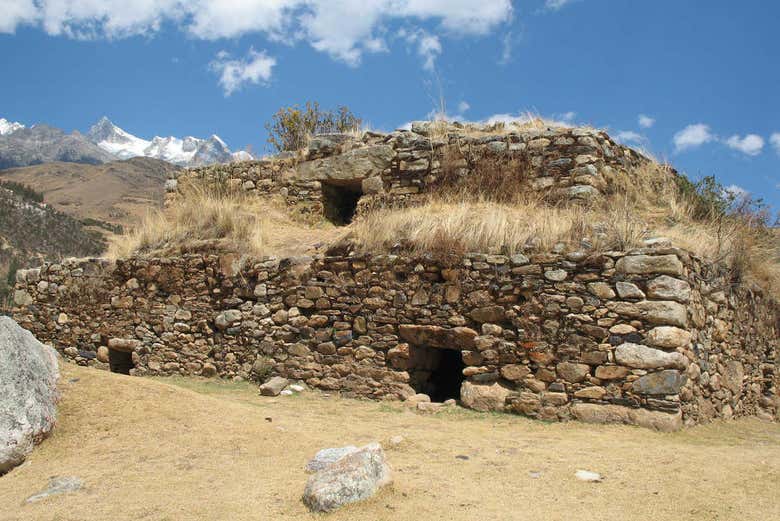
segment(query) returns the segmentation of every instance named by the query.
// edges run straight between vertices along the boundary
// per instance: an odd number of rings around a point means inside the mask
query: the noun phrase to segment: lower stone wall
[[[379,256],[249,260],[230,255],[196,255],[165,259],[130,259],[112,264],[102,260],[72,260],[18,273],[14,319],[76,363],[121,371],[124,363],[133,375],[193,375],[262,381],[275,374],[302,381],[312,387],[375,399],[404,399],[422,390],[443,400],[454,392],[464,405],[479,410],[502,410],[541,419],[634,423],[667,430],[716,418],[748,415],[777,416],[778,309],[772,300],[756,291],[728,285],[724,276],[681,250],[658,248],[624,253],[619,252],[500,256],[475,254],[449,259]]]

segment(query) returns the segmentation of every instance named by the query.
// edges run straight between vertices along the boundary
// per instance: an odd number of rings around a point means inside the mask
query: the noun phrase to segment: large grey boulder
[[[0,316],[0,476],[24,461],[35,445],[47,436],[55,425],[56,409],[58,394],[56,385],[59,377],[59,367],[56,353],[52,348],[42,344],[28,331],[22,328],[10,318]]]
[[[379,488],[391,483],[391,470],[387,463],[381,446],[377,443],[371,443],[338,459],[309,478],[304,491],[303,502],[314,512],[329,512],[337,509],[344,505],[366,499],[374,495]]]

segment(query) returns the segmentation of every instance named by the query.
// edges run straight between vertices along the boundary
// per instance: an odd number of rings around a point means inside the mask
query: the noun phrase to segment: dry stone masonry
[[[455,398],[475,410],[512,412],[539,419],[637,424],[667,430],[710,420],[745,415],[777,416],[778,310],[772,299],[755,289],[733,288],[720,272],[680,249],[658,247],[626,252],[546,254],[508,256],[472,254],[459,258],[409,257],[393,255],[246,260],[231,254],[196,255],[159,259],[130,259],[111,264],[102,260],[69,261],[18,272],[16,321],[78,364],[141,375],[192,375],[266,381],[275,376],[355,397],[403,399],[423,391],[438,400]]]
[[[625,252],[576,251],[565,253],[458,256],[362,255],[248,259],[228,253],[196,254],[170,258],[68,261],[18,272],[14,316],[20,323],[76,363],[137,375],[189,375],[256,380],[272,395],[291,381],[356,397],[402,400],[423,393],[439,403],[454,399],[478,411],[506,411],[540,419],[637,424],[667,430],[714,419],[746,415],[778,417],[778,308],[772,296],[753,288],[732,285],[726,273],[662,241],[651,241],[649,248]],[[605,133],[587,129],[509,130],[496,127],[466,128],[418,123],[405,132],[315,136],[307,151],[271,159],[189,170],[167,184],[170,198],[185,196],[182,187],[193,180],[220,183],[263,197],[283,198],[292,211],[326,217],[339,225],[373,205],[410,206],[452,179],[483,178],[485,163],[516,172],[518,185],[556,197],[580,199],[602,198],[616,172],[629,173],[646,159],[629,149],[614,143]]]

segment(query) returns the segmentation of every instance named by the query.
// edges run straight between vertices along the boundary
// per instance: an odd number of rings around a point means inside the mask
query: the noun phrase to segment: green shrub
[[[322,133],[347,133],[359,130],[362,123],[361,119],[357,117],[345,106],[340,106],[334,111],[328,111],[322,110],[317,102],[307,102],[305,108],[301,109],[297,105],[279,109],[272,117],[272,121],[264,125],[268,133],[268,142],[275,151],[296,151],[304,148],[312,135]]]
[[[10,190],[25,200],[41,203],[45,200],[43,194],[24,184],[11,181],[0,180],[0,187]]]

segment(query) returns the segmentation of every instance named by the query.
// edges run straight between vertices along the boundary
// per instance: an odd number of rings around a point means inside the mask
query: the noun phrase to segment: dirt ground
[[[479,414],[457,408],[437,415],[421,415],[396,404],[349,400],[313,392],[291,397],[263,398],[252,385],[189,379],[152,380],[122,376],[67,365],[64,372],[59,423],[52,436],[39,446],[25,464],[0,479],[0,520],[308,520],[578,520],[779,520],[780,512],[780,425],[748,420],[721,422],[670,435],[631,427],[541,423],[510,415]],[[319,448],[371,442],[382,441],[394,471],[394,484],[367,502],[351,505],[327,516],[310,514],[300,499],[307,478],[302,466]],[[81,491],[25,505],[24,499],[44,488],[52,476],[78,476],[86,483]],[[573,477],[579,468],[603,474],[603,483],[582,483]],[[390,449],[387,439],[400,434],[406,441]]]

